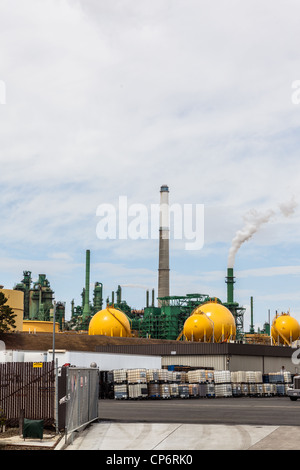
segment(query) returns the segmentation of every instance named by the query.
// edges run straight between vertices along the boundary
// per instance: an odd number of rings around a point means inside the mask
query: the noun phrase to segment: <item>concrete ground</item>
[[[74,434],[74,440],[64,450],[152,450],[156,451],[161,450],[276,450],[300,450],[300,427],[294,426],[264,426],[242,425],[222,425],[214,424],[210,425],[177,423],[117,423],[101,421],[92,423],[84,430]],[[59,450],[63,448],[63,443],[55,449]]]

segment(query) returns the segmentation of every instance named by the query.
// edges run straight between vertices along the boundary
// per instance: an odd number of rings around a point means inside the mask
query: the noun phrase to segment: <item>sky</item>
[[[255,327],[260,327],[278,312],[288,312],[300,321],[300,184],[299,132],[300,120],[299,22],[300,6],[296,0],[225,0],[43,0],[1,0],[0,8],[0,283],[10,289],[22,279],[24,270],[31,270],[34,282],[41,273],[46,274],[57,300],[66,302],[66,312],[69,319],[72,299],[79,305],[85,281],[85,251],[91,249],[91,290],[94,282],[103,282],[104,300],[121,285],[123,297],[132,308],[144,308],[147,289],[157,291],[158,237],[121,237],[107,238],[99,236],[99,223],[104,218],[99,208],[110,207],[120,214],[120,198],[126,198],[129,209],[127,223],[138,222],[133,210],[142,206],[150,214],[150,207],[158,204],[161,184],[168,184],[170,204],[204,208],[203,224],[196,229],[204,235],[203,247],[187,251],[185,239],[170,239],[170,295],[201,293],[227,300],[225,279],[232,242],[247,232],[249,238],[240,244],[234,255],[235,300],[246,308],[245,329],[250,325],[249,304],[253,295]]]

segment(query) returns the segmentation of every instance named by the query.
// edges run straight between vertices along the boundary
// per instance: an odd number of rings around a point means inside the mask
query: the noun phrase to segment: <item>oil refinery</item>
[[[195,357],[191,363],[184,359],[182,354],[200,356],[203,366],[204,354],[219,354],[223,346],[223,359],[233,368],[235,351],[242,357],[256,353],[266,365],[265,355],[279,357],[282,365],[291,354],[291,349],[297,345],[300,334],[300,324],[290,313],[274,313],[274,319],[266,321],[263,329],[255,332],[254,325],[253,296],[250,300],[251,308],[251,323],[249,332],[244,330],[245,308],[236,301],[234,294],[235,277],[233,268],[230,264],[224,274],[227,296],[224,301],[212,295],[200,293],[189,293],[184,296],[170,295],[169,236],[169,187],[163,184],[160,189],[160,206],[165,208],[160,214],[159,233],[158,289],[157,298],[154,289],[146,290],[145,307],[140,311],[129,305],[123,298],[121,285],[104,302],[103,295],[103,280],[94,282],[92,296],[90,292],[91,282],[90,276],[91,256],[90,249],[85,252],[85,282],[81,294],[81,302],[78,306],[72,299],[70,320],[65,320],[65,301],[54,301],[54,292],[45,274],[40,274],[34,283],[30,271],[23,271],[23,279],[12,290],[2,289],[17,318],[17,332],[27,335],[26,346],[30,349],[30,342],[34,344],[35,338],[41,333],[50,335],[55,332],[60,349],[76,348],[76,336],[85,341],[84,351],[108,351],[109,346],[111,352],[125,353],[140,346],[140,351],[163,356],[174,356],[165,360],[167,365],[181,362],[197,365]],[[249,347],[254,345],[271,349],[260,349],[259,354]],[[114,343],[108,344],[109,339],[114,340],[118,339],[118,344]],[[12,349],[19,349],[17,342]]]

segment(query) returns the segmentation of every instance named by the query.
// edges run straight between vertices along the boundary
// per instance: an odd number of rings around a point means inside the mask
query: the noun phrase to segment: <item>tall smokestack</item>
[[[86,267],[85,286],[84,306],[83,311],[83,319],[86,319],[90,314],[89,294],[90,284],[90,250],[86,250]]]
[[[158,281],[158,297],[164,297],[169,296],[169,231],[169,189],[167,185],[163,185],[160,189],[160,215],[159,238],[159,258]],[[161,302],[159,301],[158,305],[161,306]]]
[[[227,303],[234,303],[234,288],[235,278],[233,274],[233,268],[228,268],[227,271],[226,284],[227,282]]]

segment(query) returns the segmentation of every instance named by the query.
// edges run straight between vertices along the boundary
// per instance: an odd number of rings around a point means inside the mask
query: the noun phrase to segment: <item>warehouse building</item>
[[[55,347],[56,351],[72,352],[72,356],[76,362],[75,366],[86,366],[86,353],[88,353],[88,361],[98,362],[99,353],[103,354],[101,365],[102,370],[109,370],[112,363],[108,358],[110,354],[114,358],[119,357],[119,368],[129,368],[134,367],[133,357],[138,358],[149,358],[146,362],[150,364],[152,358],[156,357],[163,368],[170,368],[174,366],[186,368],[210,368],[216,370],[245,371],[249,370],[260,371],[265,374],[283,369],[296,375],[300,370],[297,359],[297,348],[282,346],[252,344],[226,343],[197,343],[182,341],[160,340],[137,338],[114,338],[98,335],[91,336],[83,334],[59,334],[55,334]],[[35,351],[47,353],[53,346],[53,338],[51,333],[39,333],[35,334],[21,333],[14,334],[1,334],[0,338],[5,344],[6,350],[31,352]],[[140,364],[140,360],[136,359],[136,364]]]

